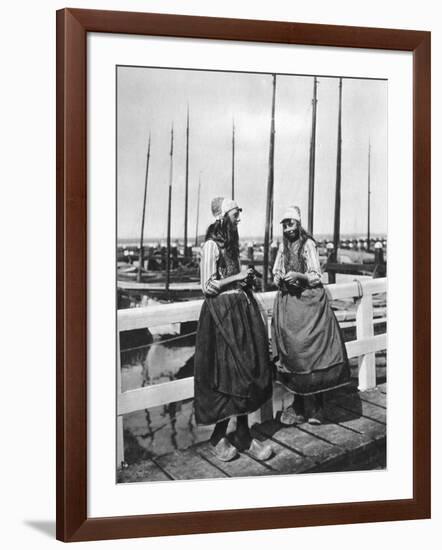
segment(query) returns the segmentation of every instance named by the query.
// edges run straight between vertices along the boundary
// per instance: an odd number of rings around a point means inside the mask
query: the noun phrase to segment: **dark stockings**
[[[295,395],[294,400],[292,406],[296,414],[301,415],[307,419],[316,417],[322,410],[324,405],[323,393],[319,393],[314,395],[308,396]]]
[[[216,446],[221,439],[226,436],[227,428],[229,423],[229,419],[228,419],[221,421],[216,424],[210,439],[211,444],[215,446]]]
[[[236,439],[240,446],[244,449],[249,449],[252,439],[250,431],[248,424],[248,419],[247,415],[242,415],[237,417]]]
[[[248,419],[247,415],[241,415],[237,417],[237,423],[235,435],[235,439],[236,441],[242,449],[249,449],[252,439],[250,431],[248,424]],[[221,439],[226,436],[228,426],[229,422],[229,419],[227,419],[217,423],[210,438],[210,443],[215,446],[216,446]]]

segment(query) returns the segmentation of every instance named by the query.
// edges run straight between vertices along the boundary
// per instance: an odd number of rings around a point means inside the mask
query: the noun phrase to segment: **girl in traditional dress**
[[[283,411],[280,420],[282,424],[290,425],[307,421],[312,424],[320,424],[322,420],[323,396],[324,392],[349,384],[350,372],[344,343],[337,320],[332,310],[321,282],[321,270],[315,241],[302,227],[299,207],[291,206],[285,212],[281,221],[283,230],[283,241],[278,251],[273,270],[275,284],[279,289],[275,300],[272,322],[272,340],[273,354],[277,367],[277,380],[285,386],[294,396],[293,404]]]
[[[232,460],[237,454],[237,449],[246,450],[253,456],[261,460],[267,460],[272,454],[271,444],[253,439],[250,433],[247,415],[258,409],[270,398],[272,391],[272,374],[268,348],[267,331],[252,292],[247,288],[247,282],[253,275],[253,270],[240,272],[238,226],[241,210],[235,201],[218,197],[212,201],[212,212],[217,220],[208,228],[201,258],[201,285],[205,298],[201,311],[196,339],[195,362],[195,417],[198,424],[207,425],[216,424],[210,440],[214,454],[222,461]],[[229,419],[236,416],[236,430],[229,440],[227,433]]]

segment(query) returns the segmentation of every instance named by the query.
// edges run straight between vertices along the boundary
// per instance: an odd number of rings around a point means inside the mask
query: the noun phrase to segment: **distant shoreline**
[[[135,246],[139,246],[139,238],[117,238],[117,246],[126,246],[130,245]],[[144,246],[152,245],[156,245],[160,242],[166,243],[166,237],[154,237],[150,238],[144,238]],[[240,241],[244,242],[248,241],[256,243],[264,243],[264,236],[240,236]],[[349,240],[358,239],[366,240],[366,234],[342,234],[339,240]],[[326,240],[333,241],[333,234],[318,234],[313,236],[319,241]],[[373,239],[387,240],[387,235],[384,233],[375,233],[370,236]],[[171,237],[171,242],[174,243],[178,241],[179,244],[183,244],[183,237]],[[193,238],[188,241],[189,246],[194,246],[194,240]],[[198,242],[202,242],[205,236],[201,235],[198,238]],[[281,239],[279,236],[278,238],[279,242]]]

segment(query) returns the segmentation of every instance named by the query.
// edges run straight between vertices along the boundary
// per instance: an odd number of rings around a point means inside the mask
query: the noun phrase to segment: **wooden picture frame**
[[[142,13],[65,9],[57,12],[57,507],[57,539],[64,541],[74,541],[279,528],[350,523],[430,518],[430,33],[405,30],[348,27],[268,21],[227,19]],[[405,51],[413,53],[413,225],[413,365],[413,495],[411,499],[232,510],[225,510],[101,518],[88,518],[87,511],[87,172],[86,130],[87,126],[87,52],[86,37],[89,32],[130,34],[353,48]]]

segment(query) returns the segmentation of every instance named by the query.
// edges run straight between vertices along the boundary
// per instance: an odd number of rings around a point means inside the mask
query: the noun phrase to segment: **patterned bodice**
[[[202,253],[200,267],[201,281],[201,285],[203,292],[206,296],[214,296],[220,293],[220,289],[219,279],[224,279],[240,272],[240,266],[239,257],[232,259],[226,252],[224,248],[220,246],[213,240],[207,240],[202,247]],[[228,288],[234,288],[238,283],[232,283]]]
[[[299,255],[299,240],[288,244],[287,250],[288,254],[284,249],[284,264],[285,272],[294,271],[302,273],[307,273],[307,267],[305,259],[303,254]]]
[[[298,253],[299,249],[299,242],[288,243],[286,248],[282,242],[279,248],[273,268],[274,282],[277,287],[286,273],[293,271],[307,274],[309,287],[314,287],[321,283],[321,270],[318,252],[315,242],[311,239],[307,239],[303,247],[300,257]]]
[[[232,275],[234,275],[240,272],[240,265],[239,258],[231,258],[229,254],[227,254],[225,248],[218,246],[219,253],[218,266],[218,272],[221,278],[226,278]]]

